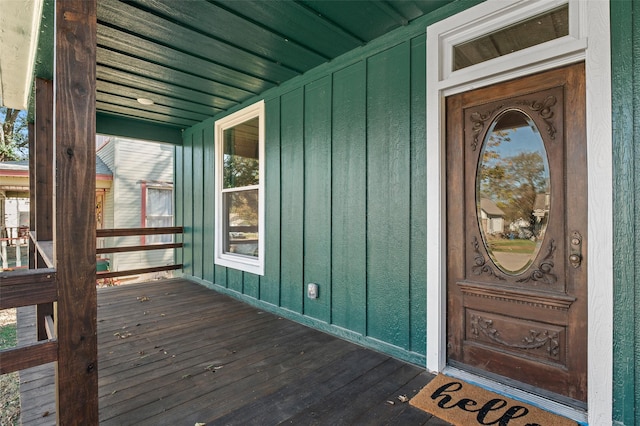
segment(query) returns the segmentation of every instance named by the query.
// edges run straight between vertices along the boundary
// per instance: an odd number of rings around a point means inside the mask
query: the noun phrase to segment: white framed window
[[[149,228],[156,227],[169,227],[173,226],[173,188],[171,184],[162,184],[142,183],[144,204],[143,207],[143,227]],[[144,243],[150,244],[167,243],[173,242],[173,234],[166,234],[164,235],[150,235],[145,237]]]
[[[221,265],[263,276],[264,266],[264,102],[260,101],[215,122],[215,162],[216,190],[215,219],[215,263]]]

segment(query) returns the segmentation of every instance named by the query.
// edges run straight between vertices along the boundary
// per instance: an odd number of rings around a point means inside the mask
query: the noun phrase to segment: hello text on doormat
[[[428,384],[411,400],[410,404],[452,424],[461,426],[478,425],[519,426],[577,426],[575,421],[559,416],[530,405],[517,401],[470,384],[458,379],[451,378],[440,374]]]

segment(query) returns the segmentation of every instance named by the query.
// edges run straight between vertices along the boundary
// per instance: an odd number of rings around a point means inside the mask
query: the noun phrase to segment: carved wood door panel
[[[584,407],[587,395],[587,282],[585,253],[587,248],[587,199],[584,64],[578,64],[447,97],[447,312],[448,364],[516,386],[575,406]]]

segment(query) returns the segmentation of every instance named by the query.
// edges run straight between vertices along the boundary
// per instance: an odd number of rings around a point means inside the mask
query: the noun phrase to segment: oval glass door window
[[[482,146],[476,177],[476,191],[477,217],[484,244],[491,259],[502,272],[511,275],[517,275],[525,271],[537,256],[547,228],[551,196],[549,165],[547,155],[541,135],[533,120],[522,111],[511,109],[500,114],[492,123]]]

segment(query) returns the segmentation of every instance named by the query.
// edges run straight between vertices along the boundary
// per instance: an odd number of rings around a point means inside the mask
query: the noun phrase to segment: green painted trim
[[[215,269],[214,262],[208,258],[215,250],[215,213],[215,181],[215,148],[213,143],[214,139],[214,127],[209,127],[204,129],[204,171],[203,175],[204,179],[204,187],[203,191],[204,203],[204,221],[203,225],[204,243],[203,247],[205,264],[204,265],[203,278],[209,280],[214,281]],[[206,142],[211,140],[211,144]]]
[[[174,199],[174,225],[179,226],[183,225],[183,211],[184,207],[183,202],[183,187],[182,182],[184,181],[183,172],[184,167],[183,164],[183,153],[181,148],[174,148],[174,189],[173,193]],[[174,250],[174,257],[176,264],[183,264],[183,256],[184,248],[182,249]],[[184,242],[184,234],[178,234],[175,242]],[[178,273],[182,276],[182,270],[173,272],[175,277]]]
[[[175,127],[147,122],[101,113],[96,113],[96,133],[150,141],[170,143],[176,145],[183,145],[183,140],[182,129]]]
[[[182,149],[182,158],[183,164],[182,169],[183,173],[182,182],[182,198],[184,205],[182,211],[183,239],[183,272],[191,276],[194,274],[194,191],[193,180],[194,176],[193,171],[193,139],[199,135],[195,132],[190,134],[190,137],[185,139]]]
[[[415,352],[426,353],[426,338],[427,264],[425,256],[427,252],[427,232],[426,228],[427,218],[427,187],[426,122],[425,118],[427,114],[426,109],[426,34],[420,37],[416,37],[411,40],[411,87],[410,126],[411,138],[410,157],[411,161],[410,168],[411,177],[410,196],[410,278],[409,299],[411,304],[410,309],[410,349]]]
[[[268,200],[265,204],[265,229],[269,230],[265,234],[265,252],[264,275],[260,278],[259,299],[274,305],[280,305],[281,257],[281,243],[280,239],[281,229],[281,189],[280,185],[281,179],[280,144],[281,140],[280,127],[280,98],[265,102],[265,194],[268,194]]]
[[[193,230],[192,228],[194,250],[192,251],[193,267],[193,275],[204,276],[204,265],[206,255],[203,250],[204,244],[204,222],[205,218],[204,203],[204,196],[195,196],[193,199]],[[193,172],[193,178],[192,189],[195,194],[204,194],[204,171],[205,167],[204,158],[204,153],[205,137],[204,130],[195,134],[194,133],[192,150]]]
[[[54,69],[54,49],[55,27],[54,25],[55,11],[54,5],[56,0],[44,0],[39,30],[37,49],[34,67],[34,77],[52,80]]]
[[[183,274],[181,278],[186,279],[210,289],[226,295],[245,303],[273,314],[299,323],[306,326],[316,329],[376,351],[382,352],[390,356],[409,363],[422,367],[426,366],[426,356],[404,350],[373,338],[367,337],[313,318],[308,317],[296,312],[278,307],[269,303],[253,298],[214,283],[200,279],[200,278]]]
[[[634,58],[633,70],[634,78],[633,90],[634,108],[634,141],[633,145],[634,149],[634,166],[632,171],[634,178],[634,182],[632,186],[634,190],[635,206],[634,210],[635,216],[635,223],[633,235],[635,236],[634,248],[635,258],[634,265],[635,309],[634,317],[635,319],[635,351],[633,364],[636,366],[634,379],[635,395],[635,405],[633,409],[635,416],[633,424],[640,425],[640,309],[639,305],[640,301],[640,261],[640,238],[639,234],[640,226],[640,196],[638,196],[637,189],[640,182],[640,175],[639,171],[640,163],[640,149],[638,145],[640,137],[640,29],[640,2],[634,1],[632,15],[634,18],[633,22]]]
[[[54,0],[44,0],[43,5],[42,14],[39,26],[39,30],[36,54],[33,72],[33,81],[28,103],[28,122],[34,122],[35,104],[35,79],[40,78],[49,80],[53,80],[54,60],[54,17],[55,13],[54,4]]]

